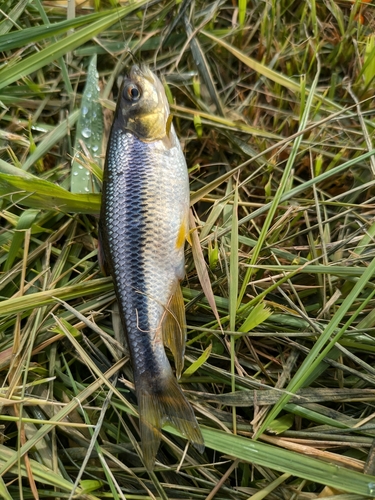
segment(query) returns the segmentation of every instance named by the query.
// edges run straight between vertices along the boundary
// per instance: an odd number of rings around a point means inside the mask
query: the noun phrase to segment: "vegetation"
[[[374,403],[375,399],[375,204],[374,93],[375,61],[374,6],[364,1],[301,0],[228,1],[80,1],[2,0],[0,15],[0,298],[1,438],[0,449],[0,497],[6,499],[49,498],[116,499],[279,499],[304,500],[324,497],[345,500],[375,497]],[[202,456],[171,428],[166,428],[154,473],[147,474],[140,457],[136,399],[133,392],[132,373],[114,303],[112,280],[102,275],[97,262],[97,216],[99,211],[101,170],[117,92],[117,77],[135,60],[147,63],[164,78],[178,135],[185,151],[191,179],[192,245],[186,245],[187,275],[183,285],[188,327],[185,367],[181,383],[201,425],[207,446]]]

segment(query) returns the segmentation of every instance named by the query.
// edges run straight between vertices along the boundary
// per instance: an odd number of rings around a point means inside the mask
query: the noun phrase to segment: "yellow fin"
[[[170,113],[169,115],[166,122],[166,134],[168,137],[168,138],[170,137],[170,133],[173,119],[173,117]]]
[[[187,220],[188,219],[184,218],[180,226],[176,241],[176,249],[180,249],[184,245],[185,241],[186,238],[187,240],[190,236],[188,231]]]
[[[164,344],[170,349],[175,359],[176,375],[178,379],[182,373],[184,362],[184,356],[186,337],[186,321],[184,303],[181,288],[177,283],[177,287],[168,304],[162,327],[162,332]]]
[[[156,388],[152,382],[149,384],[142,384],[142,387],[137,390],[137,396],[139,407],[141,443],[145,467],[150,471],[153,469],[156,455],[161,439],[161,428],[165,423],[169,423],[194,445],[199,452],[203,453],[204,449],[204,441],[192,408],[186,399],[171,372],[170,375],[159,381]]]

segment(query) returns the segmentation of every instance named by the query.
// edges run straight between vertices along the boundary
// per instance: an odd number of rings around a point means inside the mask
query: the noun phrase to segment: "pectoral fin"
[[[181,223],[176,242],[176,249],[179,249],[178,250],[184,246],[185,242],[187,239],[190,244],[191,242],[190,235],[189,233],[188,222],[187,218],[184,218]]]
[[[168,304],[162,327],[163,340],[165,345],[170,349],[175,359],[176,375],[179,379],[181,375],[184,364],[184,356],[186,337],[186,323],[184,303],[181,288],[177,283],[177,287]]]

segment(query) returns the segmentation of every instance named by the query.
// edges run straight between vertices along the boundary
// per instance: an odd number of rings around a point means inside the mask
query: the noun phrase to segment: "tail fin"
[[[139,387],[137,391],[137,397],[139,406],[141,442],[145,466],[149,470],[153,470],[156,455],[161,439],[161,429],[164,424],[168,422],[193,444],[199,452],[203,453],[204,449],[204,441],[192,408],[180,389],[176,380],[172,375],[163,380],[157,389],[149,387]]]

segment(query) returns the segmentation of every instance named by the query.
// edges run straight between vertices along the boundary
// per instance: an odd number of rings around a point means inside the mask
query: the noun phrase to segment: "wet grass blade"
[[[95,56],[90,60],[85,88],[83,93],[81,107],[76,129],[76,136],[74,148],[74,157],[72,161],[71,174],[71,192],[76,193],[98,192],[99,191],[96,179],[90,171],[87,165],[87,158],[83,151],[82,144],[88,151],[93,160],[101,166],[102,143],[103,137],[103,117],[101,105],[99,101],[100,95],[99,79],[97,69],[97,57]]]

